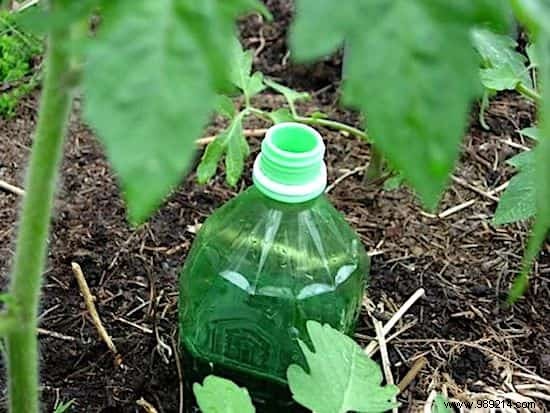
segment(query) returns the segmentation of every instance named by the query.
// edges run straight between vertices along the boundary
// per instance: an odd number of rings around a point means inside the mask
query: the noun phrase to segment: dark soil
[[[127,223],[117,184],[96,138],[79,120],[78,101],[70,130],[56,204],[41,309],[42,394],[45,411],[50,411],[57,400],[74,400],[73,412],[137,412],[136,401],[143,397],[161,412],[179,411],[179,381],[173,343],[177,328],[177,277],[197,228],[213,210],[251,183],[248,176],[236,192],[228,188],[221,173],[209,186],[198,186],[192,173],[148,223],[135,231]],[[393,331],[406,330],[388,344],[394,379],[399,382],[419,357],[424,356],[429,362],[399,399],[405,412],[420,409],[432,390],[447,389],[450,396],[458,397],[503,388],[505,381],[533,383],[517,372],[550,378],[550,247],[546,245],[537,263],[528,294],[511,309],[502,304],[505,294],[518,271],[528,232],[528,224],[517,224],[496,228],[489,224],[497,203],[461,185],[453,184],[442,199],[440,212],[473,199],[476,203],[442,219],[425,214],[409,189],[385,191],[364,188],[361,171],[340,182],[328,195],[343,213],[373,254],[371,281],[356,338],[364,345],[375,335],[369,312],[384,322],[419,288],[424,288],[427,294],[410,309]],[[339,56],[311,66],[295,66],[289,63],[285,34],[292,11],[287,0],[267,0],[275,20],[268,24],[255,15],[240,23],[245,45],[256,50],[255,67],[287,84],[313,93],[313,100],[299,109],[304,112],[322,110],[333,118],[360,126],[357,115],[337,108],[340,62]],[[486,118],[492,130],[482,130],[475,115],[463,143],[463,154],[454,175],[487,192],[507,182],[513,171],[503,162],[520,150],[506,142],[525,144],[516,131],[533,123],[534,107],[514,94],[499,95],[492,103]],[[23,101],[15,118],[0,121],[0,178],[23,187],[23,173],[31,145],[37,110],[37,95]],[[321,128],[328,144],[329,182],[369,161],[369,145]],[[13,252],[19,197],[0,190],[0,283],[5,288]],[[123,367],[114,367],[113,356],[96,334],[71,270],[73,260],[81,265],[104,323],[122,355]],[[258,104],[267,108],[279,107],[283,100],[267,93],[258,98]],[[253,154],[257,153],[259,138],[251,138]],[[248,128],[264,127],[258,122]],[[546,408],[538,398],[539,409]]]

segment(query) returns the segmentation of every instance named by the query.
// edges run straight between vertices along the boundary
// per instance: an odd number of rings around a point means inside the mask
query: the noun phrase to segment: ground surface
[[[175,359],[170,350],[177,327],[177,275],[195,234],[195,229],[215,208],[236,194],[225,185],[220,175],[208,186],[197,186],[192,174],[148,223],[135,231],[128,226],[115,179],[94,136],[79,120],[77,107],[71,125],[55,212],[41,313],[41,344],[44,411],[50,411],[56,400],[75,400],[74,412],[137,412],[136,401],[143,397],[161,412],[176,412],[179,404],[179,382]],[[474,199],[474,204],[442,219],[425,215],[409,190],[384,191],[363,189],[360,171],[340,182],[330,193],[330,198],[357,230],[373,255],[371,282],[357,337],[362,344],[374,336],[372,321],[365,308],[376,306],[372,314],[384,322],[421,286],[427,295],[415,304],[394,331],[405,330],[388,344],[394,379],[400,381],[417,358],[424,356],[429,362],[400,398],[404,411],[420,409],[432,389],[446,389],[450,396],[471,400],[476,393],[534,391],[538,388],[520,386],[540,384],[543,377],[550,378],[550,252],[548,244],[540,257],[527,295],[512,310],[500,305],[514,275],[518,272],[528,226],[516,224],[497,229],[488,224],[497,203],[456,182],[446,193],[440,212]],[[254,15],[241,24],[245,45],[256,50],[256,67],[290,86],[313,93],[315,99],[300,109],[305,112],[321,109],[335,119],[357,124],[357,116],[337,109],[339,61],[337,57],[311,67],[295,67],[289,63],[284,35],[291,11],[287,1],[268,0],[276,21],[266,24]],[[463,154],[454,175],[486,192],[505,183],[513,172],[503,164],[524,143],[516,131],[532,124],[533,106],[510,93],[494,99],[487,116],[491,131],[482,130],[474,115],[463,145]],[[0,179],[23,186],[22,177],[31,144],[37,109],[37,96],[32,96],[23,102],[15,119],[0,121]],[[368,162],[369,146],[328,130],[321,130],[328,143],[329,182]],[[81,265],[97,302],[98,309],[124,360],[124,368],[115,368],[112,357],[92,326],[70,266],[73,260]],[[19,197],[0,190],[0,271],[2,288],[6,285],[13,249]],[[257,102],[266,107],[277,107],[283,101],[266,93]],[[250,138],[255,154],[258,149],[258,138]],[[533,396],[540,410],[545,409],[541,399]],[[249,129],[266,126],[254,123]],[[213,126],[207,134],[216,133]]]

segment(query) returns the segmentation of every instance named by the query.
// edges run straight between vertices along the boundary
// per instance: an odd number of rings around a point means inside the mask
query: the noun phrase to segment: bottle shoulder
[[[246,191],[216,211],[204,224],[190,254],[189,260],[208,261],[208,266],[216,274],[244,286],[261,284],[260,276],[265,279],[265,274],[270,274],[271,279],[277,278],[284,284],[284,277],[300,278],[301,289],[306,285],[313,285],[312,289],[325,288],[332,288],[337,284],[345,282],[350,276],[363,277],[368,271],[368,258],[360,239],[343,217],[323,195],[307,205],[293,205],[289,208],[279,203],[266,202],[265,197],[253,189]]]

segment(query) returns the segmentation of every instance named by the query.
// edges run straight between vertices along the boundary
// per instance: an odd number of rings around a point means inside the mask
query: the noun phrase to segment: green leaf
[[[216,112],[228,119],[232,119],[235,116],[236,112],[235,106],[231,98],[224,95],[218,95],[216,98]]]
[[[204,184],[208,182],[215,174],[217,170],[219,160],[220,160],[225,150],[224,140],[224,136],[218,136],[214,141],[210,142],[205,150],[200,163],[197,169],[197,179],[200,184]]]
[[[250,78],[248,84],[247,91],[249,96],[252,97],[265,90],[264,79],[263,74],[260,72],[255,72]]]
[[[338,2],[328,0],[298,0],[297,5],[297,16],[291,31],[291,44],[294,58],[305,60],[328,54],[345,41],[344,101],[364,111],[368,122],[369,135],[377,137],[376,144],[386,158],[401,171],[406,179],[416,190],[425,205],[431,209],[435,208],[458,156],[460,141],[466,128],[471,101],[481,93],[476,53],[470,46],[470,30],[487,17],[495,20],[504,19],[506,6],[499,0],[474,2],[463,0],[451,3],[441,0],[417,0],[374,1],[350,0]],[[324,26],[319,30],[320,20]]]
[[[313,353],[304,342],[298,341],[305,356],[309,369],[309,374],[301,367],[297,365],[291,365],[287,372],[288,382],[294,398],[300,404],[317,413],[343,413],[349,411],[367,412],[372,413],[385,411],[397,406],[390,400],[398,394],[398,387],[391,385],[381,387],[382,376],[379,366],[365,355],[361,348],[350,338],[327,325],[322,325],[314,321],[307,321],[307,329],[314,349]]]
[[[102,23],[96,41],[90,43],[84,72],[85,114],[88,121],[97,132],[117,173],[128,207],[130,221],[135,224],[143,222],[159,205],[167,194],[178,184],[190,165],[197,139],[215,106],[215,90],[229,75],[226,70],[230,47],[226,46],[234,31],[233,14],[221,8],[222,0],[207,0],[200,2],[190,2],[178,0],[144,0],[130,1],[126,0],[119,3],[119,10],[109,14]]]
[[[530,66],[531,67],[538,67],[540,63],[540,58],[539,58],[536,50],[537,48],[535,44],[531,43],[526,47],[526,51],[528,58]]]
[[[196,397],[200,410],[204,413],[254,413],[255,409],[247,390],[238,386],[229,380],[211,375],[206,377],[202,385],[198,383],[193,384],[193,391]]]
[[[263,74],[258,71],[251,75],[253,56],[251,51],[243,51],[240,43],[236,42],[233,48],[233,57],[231,75],[231,82],[240,89],[248,100],[265,89]]]
[[[291,105],[297,101],[309,100],[312,97],[306,92],[298,92],[292,89],[282,85],[274,81],[269,79],[265,79],[264,81],[267,86],[274,90],[283,95],[289,104]]]
[[[481,79],[483,84],[486,88],[499,91],[502,90],[513,90],[520,83],[530,87],[532,83],[526,65],[526,58],[515,50],[517,43],[510,36],[496,34],[486,29],[475,29],[472,34],[472,39],[475,47],[482,59]]]
[[[230,186],[235,186],[242,175],[244,169],[245,155],[245,151],[243,145],[243,140],[244,138],[242,126],[242,116],[237,116],[232,123],[226,133],[225,139],[227,147],[227,151],[225,160],[226,168],[226,180]]]
[[[73,400],[72,400],[65,402],[57,402],[54,408],[54,409],[53,413],[64,413],[69,412],[71,407],[75,402],[74,398]]]
[[[240,138],[241,146],[241,150],[244,158],[246,159],[250,154],[250,147],[248,142],[244,134],[245,133],[243,133]]]
[[[438,395],[435,398],[434,403],[432,406],[432,413],[454,413],[452,409],[453,408],[447,407],[450,403],[446,400],[444,396],[440,394],[436,394]]]
[[[109,5],[105,0],[81,0],[75,1],[64,2],[63,7],[59,7],[54,11],[40,5],[33,6],[16,15],[18,21],[25,29],[37,34],[45,34],[48,30],[64,28],[79,20],[90,17],[92,12],[99,7]]]
[[[523,295],[528,286],[529,275],[533,262],[537,256],[543,243],[547,236],[550,229],[550,175],[550,28],[548,24],[550,17],[550,2],[546,0],[512,0],[512,5],[517,16],[530,30],[536,47],[536,54],[539,59],[539,77],[542,88],[542,102],[539,111],[539,142],[534,151],[535,155],[536,211],[535,220],[532,231],[522,263],[522,269],[520,274],[515,280],[509,293],[508,302],[513,303]]]
[[[525,128],[520,131],[521,134],[535,140],[539,141],[540,139],[540,132],[538,128],[536,127],[528,127],[530,128]]]
[[[403,178],[402,176],[398,174],[387,179],[386,180],[383,185],[383,190],[388,191],[395,190],[400,188],[403,182]]]
[[[481,81],[484,87],[488,89],[497,91],[508,90],[514,90],[521,81],[517,74],[512,71],[510,67],[504,66],[496,68],[481,69],[480,72]]]
[[[527,219],[535,215],[536,209],[536,196],[534,158],[530,152],[519,154],[508,162],[517,166],[521,166],[520,172],[513,177],[505,191],[500,198],[499,203],[492,222],[495,225],[502,225]]]
[[[293,122],[294,118],[292,114],[289,109],[285,108],[281,108],[269,113],[270,118],[275,124],[287,122]]]

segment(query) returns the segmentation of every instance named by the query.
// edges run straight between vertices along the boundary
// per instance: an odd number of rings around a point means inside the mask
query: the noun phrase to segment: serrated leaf
[[[218,95],[216,98],[216,112],[228,119],[232,119],[236,115],[236,111],[235,106],[231,98],[224,95]]]
[[[240,142],[241,140],[241,150],[244,158],[246,159],[250,154],[250,147],[248,142],[244,134],[242,134],[241,137]]]
[[[432,410],[431,408],[432,413],[454,413],[454,411],[449,407],[447,406],[450,404],[441,394],[437,394],[434,400],[434,404],[432,406]]]
[[[497,91],[508,90],[513,90],[521,83],[521,79],[509,67],[505,66],[495,68],[481,69],[480,72],[481,81],[484,87],[488,89]]]
[[[513,303],[524,294],[528,286],[529,275],[533,262],[537,256],[550,230],[550,170],[550,29],[548,22],[550,18],[550,2],[546,0],[517,0],[512,2],[517,16],[531,31],[536,47],[536,53],[539,58],[539,77],[542,88],[542,101],[539,110],[539,125],[540,131],[538,144],[534,151],[536,160],[535,165],[536,199],[536,214],[532,232],[523,259],[521,272],[514,282],[508,296],[508,302]]]
[[[536,127],[527,127],[529,128],[525,128],[520,131],[521,134],[530,138],[534,140],[540,140],[540,132],[538,128]]]
[[[292,114],[289,109],[285,108],[281,108],[269,113],[270,118],[275,124],[287,122],[293,122],[294,118]]]
[[[396,166],[415,189],[426,207],[434,209],[447,182],[458,156],[460,141],[466,128],[471,101],[481,92],[475,51],[469,46],[471,29],[479,22],[480,16],[500,16],[505,6],[499,0],[476,2],[465,0],[454,2],[448,13],[442,10],[451,3],[441,0],[397,0],[392,2],[351,0],[341,2],[310,0],[298,0],[297,15],[291,33],[291,44],[294,57],[304,61],[327,53],[345,41],[346,45],[343,101],[365,112],[370,136],[377,137],[375,143],[390,163]],[[319,21],[323,21],[323,30],[318,29]]]
[[[219,0],[206,0],[202,2],[183,2],[179,0],[127,1],[118,3],[124,12],[110,13],[100,27],[97,40],[90,42],[84,74],[85,115],[92,127],[97,131],[118,176],[128,207],[130,221],[135,224],[143,222],[159,205],[167,194],[176,186],[190,165],[197,139],[215,105],[215,90],[229,74],[221,68],[226,67],[228,48],[226,43],[233,33],[234,22],[220,10]]]
[[[267,86],[283,95],[289,104],[295,103],[297,101],[308,100],[312,97],[306,92],[298,92],[292,89],[282,85],[274,81],[269,79],[265,79],[264,81]]]
[[[198,383],[193,384],[193,391],[197,400],[198,405],[202,413],[254,413],[255,409],[247,390],[238,386],[231,381],[217,376],[210,375],[206,377],[202,385]]]
[[[518,167],[519,171],[510,181],[508,186],[500,198],[493,220],[493,225],[502,225],[527,219],[533,217],[536,211],[535,160],[532,151],[528,151],[514,157],[506,162]]]
[[[215,140],[209,143],[205,150],[200,163],[197,169],[197,179],[200,184],[204,184],[208,182],[215,174],[218,167],[218,164],[225,150],[224,139],[223,135],[221,136],[217,136]]]
[[[253,56],[251,51],[243,51],[240,43],[236,42],[233,47],[233,55],[231,73],[231,80],[235,86],[237,86],[243,93],[247,99],[255,95],[265,89],[265,86],[263,82],[263,73],[257,72],[251,75],[252,69]]]
[[[366,356],[360,347],[350,338],[327,325],[322,325],[314,321],[307,321],[308,334],[313,344],[312,352],[304,342],[299,342],[308,364],[309,374],[299,365],[292,365],[288,368],[287,375],[290,388],[294,399],[300,404],[317,413],[341,413],[352,411],[373,413],[386,411],[397,405],[390,400],[398,394],[398,387],[391,385],[381,386],[382,374],[378,365]]]
[[[535,159],[533,150],[528,150],[530,151],[525,151],[518,154],[507,160],[506,163],[515,167],[519,170],[528,170],[526,169],[534,170],[535,166]]]
[[[249,97],[252,97],[263,91],[266,87],[264,84],[264,78],[262,73],[260,72],[255,72],[250,78],[248,83],[247,90]]]
[[[243,173],[245,159],[242,142],[242,139],[244,139],[242,127],[242,117],[238,116],[233,121],[226,133],[227,148],[225,161],[226,169],[226,180],[229,185],[235,186]]]
[[[513,39],[508,36],[494,33],[486,29],[477,29],[472,32],[472,39],[475,47],[482,59],[481,77],[483,85],[489,89],[500,91],[501,90],[510,90],[515,89],[518,84],[522,83],[527,86],[531,86],[532,84],[526,65],[526,60],[524,56],[514,50],[518,45]]]

